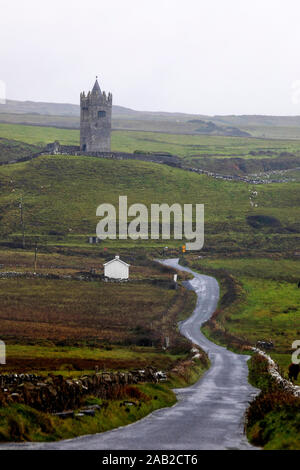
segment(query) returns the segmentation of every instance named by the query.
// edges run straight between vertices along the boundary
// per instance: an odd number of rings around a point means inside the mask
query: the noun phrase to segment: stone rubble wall
[[[268,372],[280,387],[281,388],[288,393],[289,393],[297,397],[300,397],[300,386],[296,386],[290,381],[282,377],[279,371],[279,367],[278,366],[270,356],[263,351],[257,348],[251,348],[253,351],[261,356],[267,361],[268,365]]]
[[[34,154],[23,157],[19,159],[15,160],[4,161],[0,162],[0,166],[5,165],[12,164],[29,161],[40,156],[45,154],[45,152],[43,151],[35,153]]]
[[[5,406],[11,403],[23,403],[41,411],[54,413],[76,408],[82,404],[84,397],[91,395],[104,399],[115,398],[122,396],[122,392],[127,385],[137,384],[143,382],[150,382],[157,383],[161,373],[150,367],[143,370],[138,370],[127,372],[101,372],[72,379],[66,378],[60,375],[52,375],[50,374],[46,377],[39,376],[32,374],[4,374],[0,375],[0,406]]]
[[[15,278],[36,279],[71,280],[77,281],[96,282],[121,283],[133,283],[137,284],[142,283],[147,283],[153,285],[158,285],[161,287],[168,289],[176,289],[176,284],[173,280],[169,280],[164,278],[153,278],[131,279],[117,279],[105,277],[103,274],[92,274],[88,272],[80,272],[76,274],[65,274],[65,275],[49,273],[20,272],[17,271],[0,271],[0,279],[11,279]]]
[[[31,279],[32,278],[48,279],[65,280],[78,280],[82,281],[87,280],[87,281],[92,280],[104,280],[104,276],[95,274],[92,275],[88,273],[80,273],[77,275],[61,275],[50,273],[41,273],[29,272],[7,271],[2,271],[0,274],[0,279],[21,278]]]

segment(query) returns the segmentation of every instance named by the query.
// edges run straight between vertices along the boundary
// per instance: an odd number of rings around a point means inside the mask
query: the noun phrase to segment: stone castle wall
[[[149,162],[167,164],[167,165],[180,168],[181,164],[180,158],[174,155],[169,154],[165,153],[153,153],[149,154],[143,153],[136,153],[95,151],[82,151],[79,146],[72,146],[62,145],[58,142],[54,142],[47,145],[44,153],[53,155],[57,154],[61,154],[77,156],[89,156],[94,157],[111,159],[118,160],[140,160]]]

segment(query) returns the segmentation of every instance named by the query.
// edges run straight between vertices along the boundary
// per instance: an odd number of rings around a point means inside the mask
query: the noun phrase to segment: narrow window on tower
[[[101,118],[106,116],[106,112],[104,111],[98,111],[98,118]]]

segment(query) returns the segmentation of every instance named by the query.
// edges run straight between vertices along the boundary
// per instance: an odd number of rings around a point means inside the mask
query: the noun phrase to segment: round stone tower
[[[83,151],[87,151],[110,152],[111,140],[111,124],[112,102],[112,94],[108,92],[108,95],[101,91],[97,78],[96,79],[93,89],[86,96],[84,91],[80,95],[80,149]]]

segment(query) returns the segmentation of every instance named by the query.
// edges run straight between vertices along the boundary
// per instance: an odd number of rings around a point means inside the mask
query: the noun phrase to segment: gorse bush
[[[291,414],[293,417],[295,414],[300,412],[300,400],[299,398],[280,390],[273,390],[273,391],[261,393],[251,404],[248,410],[247,415],[248,426],[250,427],[254,425],[256,422],[264,419],[268,413],[273,412],[277,412]]]

